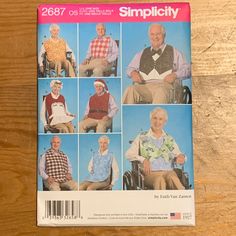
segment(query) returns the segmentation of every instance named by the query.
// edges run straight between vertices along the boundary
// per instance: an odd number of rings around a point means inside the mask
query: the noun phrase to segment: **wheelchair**
[[[47,58],[47,54],[46,52],[42,55],[43,59],[43,73],[41,73],[39,67],[38,68],[38,77],[41,78],[53,77],[57,77],[57,75],[55,69],[50,67],[50,63]],[[73,67],[75,75],[77,74],[77,71],[76,64],[75,62],[73,66],[72,63],[72,52],[66,52],[66,59],[70,62]],[[66,76],[65,71],[63,68],[61,72],[65,74],[65,78]]]
[[[170,92],[170,103],[175,104],[192,104],[192,95],[191,91],[188,86],[185,85],[184,86],[182,81],[180,81],[180,89],[179,94],[177,94],[177,90],[175,86],[174,87]]]
[[[123,190],[149,190],[151,189],[144,185],[144,176],[140,162],[135,160],[136,161],[131,161],[132,169],[125,172],[123,176]],[[191,189],[192,186],[189,183],[189,177],[188,173],[184,171],[184,167],[181,168],[183,169],[175,168],[174,169],[174,170],[180,181],[185,188],[186,189]]]

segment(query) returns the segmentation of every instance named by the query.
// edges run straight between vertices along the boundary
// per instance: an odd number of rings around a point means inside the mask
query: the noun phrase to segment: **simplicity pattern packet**
[[[39,226],[154,226],[195,225],[194,184],[192,135],[192,100],[190,7],[188,3],[141,3],[127,4],[43,4],[38,7],[38,158],[37,199],[37,221]]]

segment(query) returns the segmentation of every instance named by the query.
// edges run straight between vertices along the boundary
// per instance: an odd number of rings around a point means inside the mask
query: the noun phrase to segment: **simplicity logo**
[[[119,15],[122,17],[141,17],[144,19],[151,16],[166,16],[171,17],[174,19],[176,18],[180,9],[179,8],[175,8],[175,9],[170,6],[166,6],[163,8],[159,8],[156,6],[154,6],[154,7],[142,9],[133,9],[130,7],[120,7],[119,10],[120,10]]]

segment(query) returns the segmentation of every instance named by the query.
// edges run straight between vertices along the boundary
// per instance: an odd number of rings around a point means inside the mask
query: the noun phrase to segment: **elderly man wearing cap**
[[[95,95],[91,96],[87,104],[83,120],[79,122],[79,130],[82,134],[83,133],[87,132],[87,129],[94,127],[96,127],[96,132],[102,133],[107,132],[107,128],[111,126],[112,119],[118,111],[118,108],[115,101],[113,96],[109,93],[108,88],[104,80],[100,79],[96,79],[94,83],[95,91]]]
[[[51,37],[43,42],[38,58],[38,61],[40,68],[41,73],[44,73],[43,60],[43,54],[46,53],[50,68],[55,69],[56,73],[56,77],[61,77],[61,69],[65,69],[65,76],[68,77],[75,77],[75,73],[73,67],[71,66],[75,64],[75,57],[72,51],[68,45],[65,40],[59,37],[60,27],[56,24],[52,24],[49,29],[50,31]],[[71,62],[67,60],[66,55],[67,52],[70,52],[72,57],[72,65]]]
[[[86,75],[87,70],[93,70],[93,72],[92,76],[101,77],[102,77],[104,72],[110,70],[113,64],[118,57],[118,48],[116,43],[111,37],[106,35],[106,28],[104,24],[99,23],[96,26],[97,37],[95,38],[90,42],[86,57],[85,59],[79,67],[79,76],[82,77],[87,77],[87,73]]]
[[[72,114],[68,112],[67,107],[67,105],[64,96],[60,94],[60,90],[61,90],[63,85],[61,81],[59,80],[52,80],[50,84],[50,86],[52,90],[48,95],[46,95],[43,101],[41,111],[41,120],[43,123],[45,128],[51,127],[56,129],[61,133],[74,133],[74,129],[73,125],[71,121],[76,117]]]

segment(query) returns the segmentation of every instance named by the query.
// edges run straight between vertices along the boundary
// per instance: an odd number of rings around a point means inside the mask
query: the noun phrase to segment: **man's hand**
[[[74,59],[72,59],[71,62],[72,67],[75,67],[76,64]]]
[[[176,72],[175,74],[174,72],[170,74],[165,77],[164,80],[166,82],[172,84],[174,83],[177,77]]]
[[[48,184],[50,185],[54,183],[55,181],[52,177],[48,177],[47,180]]]
[[[88,115],[85,115],[83,118],[83,120],[86,120],[88,117]]]
[[[183,154],[179,154],[176,158],[176,163],[179,164],[184,164],[185,160],[185,156]]]
[[[49,125],[47,123],[45,126],[44,124],[44,129],[47,130],[49,129]]]
[[[66,113],[67,116],[76,117],[76,115],[74,114]]]
[[[40,66],[39,70],[41,71],[39,72],[43,74],[44,72],[44,67],[42,66]]]
[[[70,173],[67,173],[66,176],[67,181],[68,180],[72,180],[72,177]]]
[[[107,67],[109,63],[105,58],[102,62],[102,65],[106,67]]]
[[[133,81],[133,82],[140,83],[145,83],[144,79],[142,77],[138,71],[132,71],[131,73],[131,77]]]
[[[149,160],[145,159],[143,163],[144,171],[145,175],[149,175],[151,171],[150,164]]]
[[[93,166],[90,171],[91,174],[95,173],[94,172]]]
[[[82,65],[84,65],[89,64],[90,60],[89,59],[85,59],[82,63]]]
[[[105,116],[101,119],[104,121],[107,121],[111,119],[109,116]]]
[[[108,188],[111,190],[113,188],[113,184],[110,184]]]

